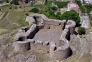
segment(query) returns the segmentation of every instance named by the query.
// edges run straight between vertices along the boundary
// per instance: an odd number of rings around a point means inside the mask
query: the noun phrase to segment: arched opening
[[[25,37],[21,37],[17,40],[20,41],[24,41],[25,39]]]

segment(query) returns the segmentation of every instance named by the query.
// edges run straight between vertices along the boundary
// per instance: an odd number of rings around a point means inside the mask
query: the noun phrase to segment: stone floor
[[[53,41],[57,43],[58,42],[61,35],[62,31],[54,29],[41,29],[34,37],[35,40],[37,41],[38,40],[46,42],[44,41],[51,41],[49,42]]]

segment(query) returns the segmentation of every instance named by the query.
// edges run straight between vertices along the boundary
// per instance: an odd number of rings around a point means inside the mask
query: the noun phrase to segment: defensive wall
[[[69,39],[71,34],[74,34],[75,29],[75,25],[76,25],[74,21],[70,20],[66,21],[67,20],[60,20],[50,19],[45,16],[46,15],[40,14],[32,14],[28,16],[25,18],[25,21],[29,22],[29,26],[28,27],[24,27],[18,31],[19,32],[15,35],[14,40],[15,45],[14,46],[16,51],[24,51],[31,50],[37,52],[42,52],[50,54],[50,57],[56,60],[61,60],[65,59],[69,57],[70,48]],[[37,35],[41,30],[45,31],[44,29],[48,30],[47,31],[46,34],[49,30],[52,31],[50,30],[60,31],[61,34],[58,34],[61,36],[57,39],[59,40],[53,41],[53,39],[55,40],[54,38],[50,38],[51,40],[48,41],[48,37],[49,39],[48,35],[46,39],[45,37],[45,41],[43,38],[44,38],[44,36],[40,38],[40,37],[42,35],[42,32],[41,34],[40,32],[41,35],[39,35],[38,34],[39,39],[38,39],[36,38],[35,40],[35,38]],[[42,38],[44,40],[38,40]],[[43,32],[44,35],[45,32]],[[53,33],[49,34],[52,35],[52,34]],[[54,37],[56,37],[55,35]]]

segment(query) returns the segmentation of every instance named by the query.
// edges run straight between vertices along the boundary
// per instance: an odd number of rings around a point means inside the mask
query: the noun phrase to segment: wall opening
[[[58,24],[61,25],[61,23]]]
[[[63,31],[64,30],[67,22],[65,22],[63,27]]]
[[[47,46],[50,44],[48,41]]]
[[[21,37],[16,41],[24,41],[25,39],[25,37]]]
[[[57,48],[58,47],[54,47],[54,52]]]
[[[47,28],[50,29],[50,28],[51,27]]]
[[[25,33],[29,28],[27,26],[26,28],[22,28],[23,31],[24,29]]]
[[[70,47],[69,49],[69,57],[72,56],[73,53]]]

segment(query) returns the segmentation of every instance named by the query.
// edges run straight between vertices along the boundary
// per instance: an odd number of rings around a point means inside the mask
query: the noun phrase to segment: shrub
[[[63,21],[63,19],[68,20],[72,20],[77,24],[75,25],[79,25],[80,21],[80,19],[79,14],[75,11],[73,10],[69,10],[71,11],[66,11],[66,12],[62,14],[61,18]]]
[[[83,27],[79,27],[78,30],[79,35],[85,34],[85,28]]]
[[[29,14],[27,13],[24,15],[29,16]]]
[[[28,12],[32,12],[37,13],[39,12],[39,9],[37,8],[33,8]]]
[[[59,7],[57,8],[62,8],[66,7],[68,2],[56,2],[56,5]]]
[[[61,19],[61,12],[57,12],[56,16],[55,14],[56,18],[57,19]]]
[[[58,8],[54,6],[50,8],[53,10],[56,11],[57,9]]]

